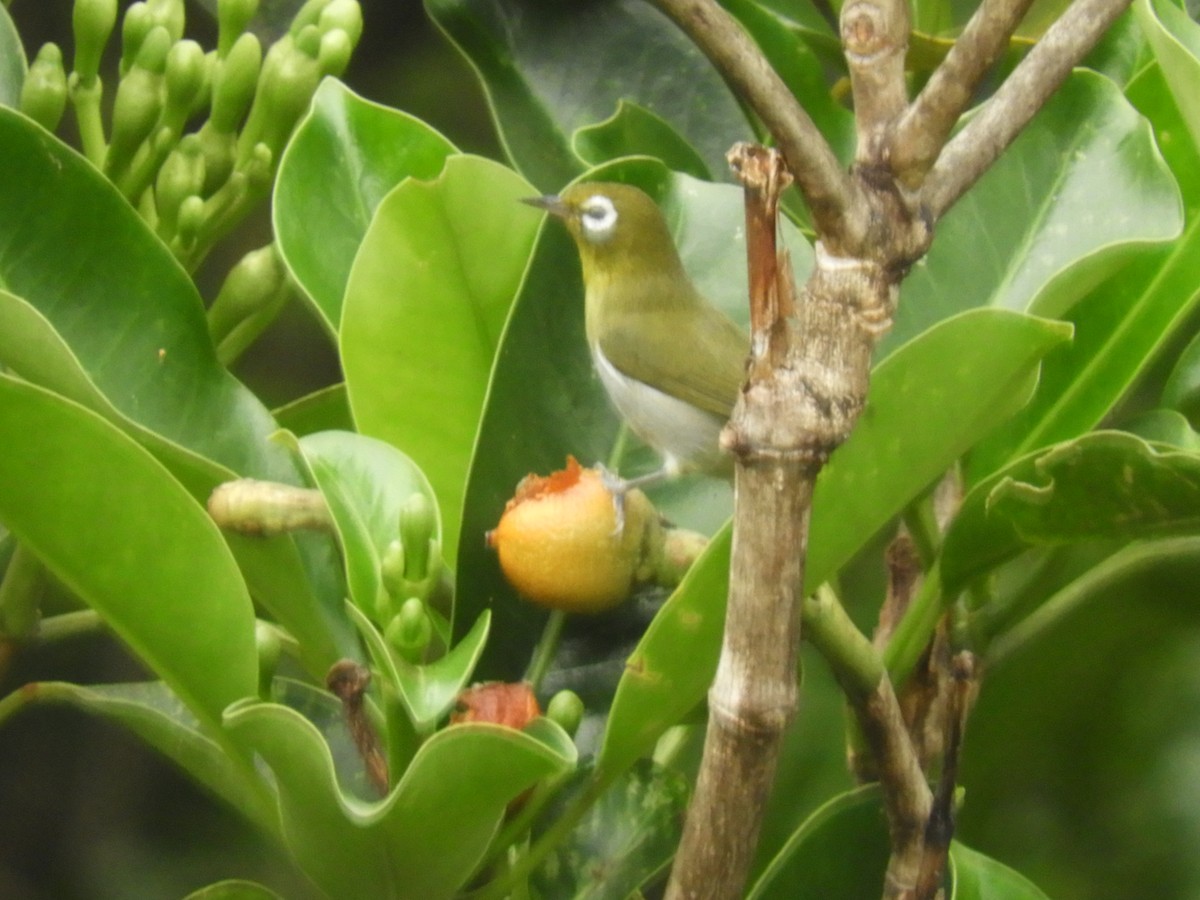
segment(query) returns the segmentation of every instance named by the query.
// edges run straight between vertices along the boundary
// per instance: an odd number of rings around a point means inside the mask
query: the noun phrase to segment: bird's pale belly
[[[709,469],[720,468],[724,459],[718,443],[720,431],[725,423],[723,419],[623,374],[612,365],[595,345],[592,350],[594,364],[601,381],[617,410],[641,438],[664,457],[664,464],[669,470],[677,472],[693,468]]]

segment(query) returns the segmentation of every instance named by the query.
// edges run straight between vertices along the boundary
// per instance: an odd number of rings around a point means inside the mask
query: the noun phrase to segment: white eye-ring
[[[596,244],[604,243],[613,237],[617,223],[618,215],[613,203],[609,198],[598,193],[586,199],[580,206],[581,215],[580,220],[583,233],[589,242]]]

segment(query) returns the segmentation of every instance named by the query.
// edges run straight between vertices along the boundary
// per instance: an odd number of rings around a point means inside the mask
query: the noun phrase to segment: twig
[[[818,232],[830,233],[853,226],[852,218],[862,209],[854,202],[855,189],[824,137],[755,44],[732,17],[713,0],[651,0],[655,5],[678,25],[710,59],[740,97],[751,107],[771,133],[812,213]],[[858,231],[866,227],[860,221]]]
[[[916,99],[900,120],[892,139],[892,168],[900,181],[910,187],[917,187],[934,162],[983,77],[1003,51],[1009,39],[1033,0],[983,0],[961,34]]]
[[[1073,67],[1088,53],[1111,24],[1129,5],[1132,0],[1074,0],[970,123],[948,143],[930,171],[922,192],[922,199],[936,220],[971,187],[1009,145],[1068,76]]]
[[[898,700],[878,654],[829,591],[822,591],[803,602],[803,620],[808,640],[823,654],[849,701],[864,740],[871,753],[873,769],[882,787],[892,846],[883,897],[904,897],[918,885],[923,867],[926,828],[934,801],[909,734]]]
[[[910,26],[910,15],[907,0],[852,0],[842,8],[840,32],[850,73],[855,105],[855,119],[857,135],[856,165],[875,166],[885,159],[884,144],[907,104],[905,62]]]

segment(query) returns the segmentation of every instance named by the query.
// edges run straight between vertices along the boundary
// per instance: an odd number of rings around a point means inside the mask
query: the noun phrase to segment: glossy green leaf
[[[895,352],[873,370],[867,404],[851,436],[822,471],[815,490],[805,583],[808,592],[829,578],[887,522],[931,485],[971,446],[1026,403],[1036,383],[1040,359],[1070,337],[1070,326],[1003,310],[983,309],[966,312],[943,322]]]
[[[1200,99],[1197,95],[1196,85],[1200,75],[1200,27],[1183,9],[1167,0],[1139,0],[1134,5],[1135,14],[1144,32],[1171,92],[1179,107],[1183,123],[1189,133],[1193,144],[1200,145]]]
[[[894,330],[881,344],[881,355],[956,311],[988,305],[1052,316],[1061,314],[1128,260],[1135,249],[1172,240],[1179,232],[1182,220],[1178,190],[1146,124],[1107,78],[1079,69],[974,188],[938,223],[937,236],[928,257],[916,265],[903,284]],[[1102,214],[1095,199],[1100,195],[1115,214]]]
[[[276,425],[258,400],[218,364],[208,334],[202,303],[186,273],[114,187],[79,155],[12,110],[0,108],[0,145],[5,148],[5,177],[0,180],[0,285],[34,306],[63,338],[97,388],[120,412],[147,428],[242,475],[294,483],[298,477],[286,454],[265,440]],[[88,228],[79,229],[79,209],[87,209]]]
[[[953,886],[950,900],[1049,900],[1048,896],[1021,874],[997,861],[954,841],[950,846],[949,865]]]
[[[584,166],[571,150],[571,135],[579,128],[609,119],[621,100],[632,101],[665,120],[695,148],[711,173],[726,173],[725,153],[734,142],[753,137],[740,109],[728,88],[696,47],[657,10],[637,0],[596,3],[538,4],[536,9],[523,0],[425,0],[430,16],[471,62],[482,79],[503,144],[515,167],[544,193],[554,192],[582,173]]]
[[[309,113],[302,119],[282,156],[273,199],[273,222],[280,252],[291,273],[311,299],[326,327],[335,334],[340,326],[344,293],[354,258],[379,203],[392,188],[408,177],[426,179],[435,177],[455,149],[452,144],[426,124],[402,112],[364,100],[336,79],[326,78],[315,93]]]
[[[279,427],[300,436],[322,431],[351,431],[355,430],[344,383],[339,383],[317,390],[272,411]]]
[[[249,538],[229,532],[225,536],[254,598],[300,641],[302,655],[314,675],[322,675],[337,658],[349,654],[354,636],[341,612],[342,587],[331,576],[320,537],[295,537]],[[44,316],[24,300],[0,290],[0,358],[15,374],[49,389],[96,412],[151,452],[199,502],[205,502],[216,486],[235,477],[233,471],[159,435],[117,410],[100,391],[73,352]],[[304,553],[297,552],[297,543],[304,547]]]
[[[183,900],[285,900],[281,896],[269,888],[258,883],[240,879],[232,879],[218,882],[195,891],[187,895]]]
[[[1162,405],[1178,410],[1193,421],[1200,420],[1200,335],[1196,335],[1180,355],[1163,389]]]
[[[376,439],[351,432],[321,432],[300,438],[297,445],[330,509],[343,553],[347,584],[354,603],[376,621],[387,622],[390,606],[383,586],[380,566],[385,550],[391,542],[398,539],[401,509],[415,493],[425,496],[436,513],[436,504],[428,480],[410,459],[392,446]],[[439,521],[432,538],[439,541],[441,529]]]
[[[688,143],[662,118],[633,102],[621,99],[615,113],[605,121],[578,129],[572,136],[572,146],[577,156],[589,165],[597,166],[620,157],[642,155],[660,159],[669,169],[703,179],[711,178],[704,161]]]
[[[445,556],[455,559],[465,482],[493,360],[509,310],[524,271],[538,221],[537,213],[517,201],[536,193],[528,183],[501,165],[478,157],[458,156],[449,160],[441,176],[431,182],[409,181],[397,187],[380,205],[350,275],[341,338],[349,401],[360,432],[385,440],[407,453],[430,479],[445,522]]]
[[[530,882],[539,895],[564,900],[627,900],[665,867],[672,858],[680,838],[689,784],[681,774],[646,761],[619,777],[588,810],[581,821],[532,874]],[[577,798],[578,791],[563,790],[543,815],[542,822],[551,823],[561,816]],[[581,789],[586,789],[591,780],[581,779]],[[532,837],[536,841],[540,828],[535,824]]]
[[[700,703],[714,678],[723,635],[728,587],[729,559],[732,530],[727,526],[715,537],[656,616],[628,660],[613,699],[596,765],[603,777],[611,777],[633,765],[637,759],[648,753],[666,730],[677,723]]]
[[[5,106],[15,109],[19,109],[21,93],[27,69],[25,52],[18,32],[5,6],[0,6],[0,106]]]
[[[1139,259],[1092,290],[1067,316],[1076,328],[1073,344],[1047,357],[1041,384],[1031,404],[973,453],[966,472],[971,483],[1030,451],[1076,437],[1098,425],[1182,325],[1200,297],[1193,263],[1200,250],[1200,153],[1189,136],[1158,68],[1150,65],[1131,83],[1127,91],[1132,102],[1152,121],[1166,159],[1180,187],[1187,212],[1184,233],[1166,248],[1144,251]],[[1106,186],[1095,188],[1108,197]],[[1133,209],[1142,210],[1139,202],[1133,201]]]
[[[69,588],[100,613],[117,634],[157,673],[203,722],[215,723],[225,706],[256,691],[257,673],[253,610],[242,577],[217,528],[193,498],[147,452],[94,413],[35,386],[2,375],[0,385],[0,518]]]
[[[887,824],[883,811],[880,791],[877,785],[869,785],[838,795],[814,812],[792,835],[747,894],[747,900],[823,900],[827,898],[865,898],[878,896],[882,889],[889,851]]]
[[[972,489],[946,535],[941,564],[945,593],[954,595],[974,579],[1029,545],[1063,544],[1095,539],[1131,539],[1193,533],[1200,527],[1200,455],[1150,445],[1138,437],[1122,432],[1096,432],[1019,460]]]
[[[385,675],[396,690],[413,725],[420,732],[426,732],[450,712],[460,691],[467,686],[489,634],[490,615],[486,610],[478,618],[469,632],[442,657],[428,665],[412,665],[390,650],[376,629],[358,615],[355,616],[374,663]]]
[[[254,748],[272,768],[278,783],[283,831],[292,853],[312,879],[331,896],[382,897],[427,900],[452,897],[479,861],[503,816],[506,804],[538,780],[569,771],[575,763],[569,739],[545,723],[531,734],[489,725],[461,725],[440,731],[422,746],[401,779],[385,799],[372,804],[341,793],[327,746],[318,731],[297,712],[276,704],[249,702],[229,710],[225,725],[237,739]]]
[[[1154,409],[1140,415],[1125,424],[1125,430],[1151,443],[1164,444],[1191,452],[1200,452],[1200,435],[1191,426],[1187,419],[1176,410]]]
[[[221,735],[206,731],[199,721],[162,682],[147,682],[85,686],[62,682],[36,682],[24,686],[0,703],[10,715],[19,707],[51,703],[72,705],[84,711],[117,722],[171,760],[189,775],[261,828],[274,832],[273,799],[265,784],[249,764],[238,760],[220,740]]]
[[[493,609],[493,635],[480,667],[482,677],[510,680],[522,675],[546,614],[519,600],[503,578],[493,552],[483,544],[484,533],[495,526],[518,481],[530,472],[547,473],[560,469],[570,453],[586,464],[604,461],[629,476],[639,473],[629,459],[614,455],[618,422],[593,371],[584,336],[583,291],[576,248],[560,222],[547,221],[542,229],[497,356],[467,490],[457,571],[459,632],[485,607]],[[742,192],[733,186],[708,184],[671,173],[655,160],[624,160],[587,174],[590,180],[613,180],[636,184],[660,202],[690,277],[706,296],[740,322],[748,318]],[[728,518],[733,503],[726,483],[705,479],[683,479],[651,496],[667,517],[684,527],[711,532]],[[801,279],[812,265],[812,251],[794,228],[785,226],[784,237]]]

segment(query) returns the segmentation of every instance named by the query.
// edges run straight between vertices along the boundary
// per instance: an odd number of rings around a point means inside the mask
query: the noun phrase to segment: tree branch
[[[831,592],[823,591],[803,602],[803,621],[808,639],[825,658],[853,708],[859,728],[871,755],[872,766],[883,792],[892,846],[883,897],[910,897],[920,881],[924,865],[926,827],[933,804],[933,795],[926,781],[897,698],[880,657],[868,639],[856,628]]]
[[[952,129],[969,103],[973,94],[983,77],[1003,51],[1033,0],[983,0],[961,34],[911,106],[902,117],[892,138],[892,170],[906,187],[916,188],[936,159]]]
[[[906,106],[905,59],[910,28],[910,15],[907,0],[852,0],[842,8],[840,32],[850,73],[855,106],[855,118],[857,138],[856,161],[857,165],[878,166],[886,164],[884,149],[887,137]]]
[[[735,91],[756,113],[773,136],[810,210],[819,234],[847,227],[848,217],[860,214],[860,205],[854,202],[856,193],[853,184],[817,127],[754,43],[732,16],[712,0],[651,0],[655,5],[678,25],[709,58]]]
[[[1111,24],[1129,5],[1132,0],[1076,0],[1053,25],[968,125],[949,142],[930,171],[921,195],[924,204],[936,220],[970,188],[1010,144],[1070,73],[1071,69],[1087,54]]]

